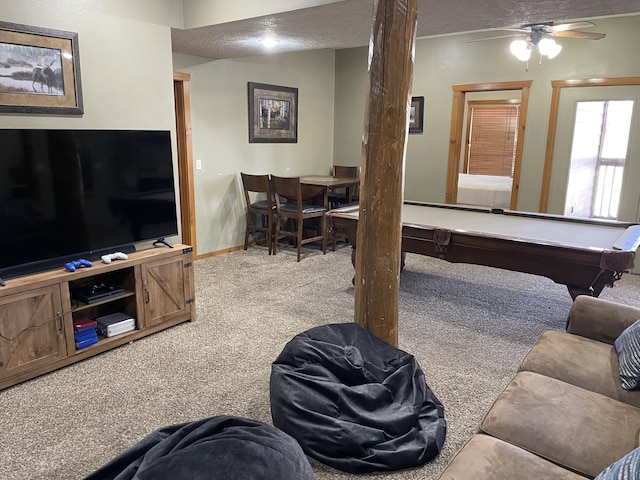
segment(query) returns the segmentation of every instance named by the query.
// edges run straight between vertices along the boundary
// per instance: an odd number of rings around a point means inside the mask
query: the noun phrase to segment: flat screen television
[[[66,262],[83,258],[92,261],[107,253],[134,251],[136,243],[166,238],[178,234],[170,131],[131,130],[0,129],[0,278],[9,278],[52,268],[63,267]]]

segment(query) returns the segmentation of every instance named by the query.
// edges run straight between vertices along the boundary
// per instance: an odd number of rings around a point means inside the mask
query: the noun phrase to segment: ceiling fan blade
[[[503,27],[495,28],[492,30],[507,31],[520,32],[524,34],[528,34],[532,31],[530,27],[526,26],[522,26],[524,27]]]
[[[564,31],[595,27],[596,26],[594,23],[586,21],[582,21],[578,22],[569,23],[554,25],[550,25],[545,28],[545,31],[551,33],[564,32]]]
[[[508,35],[503,35],[488,37],[471,40],[470,40],[465,43],[474,43],[489,40],[499,39],[502,38],[519,37],[526,38],[526,35],[518,34],[506,34]]]
[[[552,35],[557,37],[574,38],[598,40],[603,38],[607,35],[603,33],[588,32],[570,31],[560,31],[552,33]]]

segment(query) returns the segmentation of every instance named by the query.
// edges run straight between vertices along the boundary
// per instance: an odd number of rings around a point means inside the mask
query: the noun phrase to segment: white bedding
[[[461,174],[458,179],[458,184],[457,203],[460,204],[484,206],[508,209],[510,205],[512,182],[511,177],[499,176]]]

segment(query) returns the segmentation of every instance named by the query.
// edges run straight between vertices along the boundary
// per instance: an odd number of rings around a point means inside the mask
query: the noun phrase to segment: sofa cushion
[[[531,372],[519,372],[497,399],[481,423],[480,430],[586,476],[594,477],[612,463],[637,447],[640,428],[640,409],[553,378]]]
[[[440,476],[438,480],[520,480],[543,479],[566,480],[582,480],[586,478],[552,463],[525,450],[488,435],[477,434],[472,437],[456,455]]]
[[[637,448],[625,456],[608,467],[593,480],[640,480],[640,468],[638,468],[640,464],[640,448]]]
[[[615,341],[615,348],[618,354],[619,366],[619,373],[622,386],[625,390],[630,390],[637,389],[640,385],[640,319],[633,324],[625,329],[619,337]]]
[[[613,345],[597,341],[584,337],[563,332],[550,330],[543,332],[522,362],[519,370],[534,372],[552,377],[588,390],[599,393],[628,404],[640,407],[640,391],[628,391],[622,388],[619,375],[618,355]]]

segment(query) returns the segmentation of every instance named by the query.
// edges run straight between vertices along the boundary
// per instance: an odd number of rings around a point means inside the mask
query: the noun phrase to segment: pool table
[[[558,215],[533,213],[457,205],[409,202],[404,202],[402,212],[402,237],[403,267],[405,252],[427,255],[451,262],[475,264],[545,276],[557,283],[566,285],[573,299],[580,294],[598,296],[606,285],[611,286],[626,272],[633,268],[635,253],[640,244],[640,225],[634,223],[566,217]],[[327,212],[329,228],[346,236],[349,243],[355,247],[359,205],[350,205]]]

